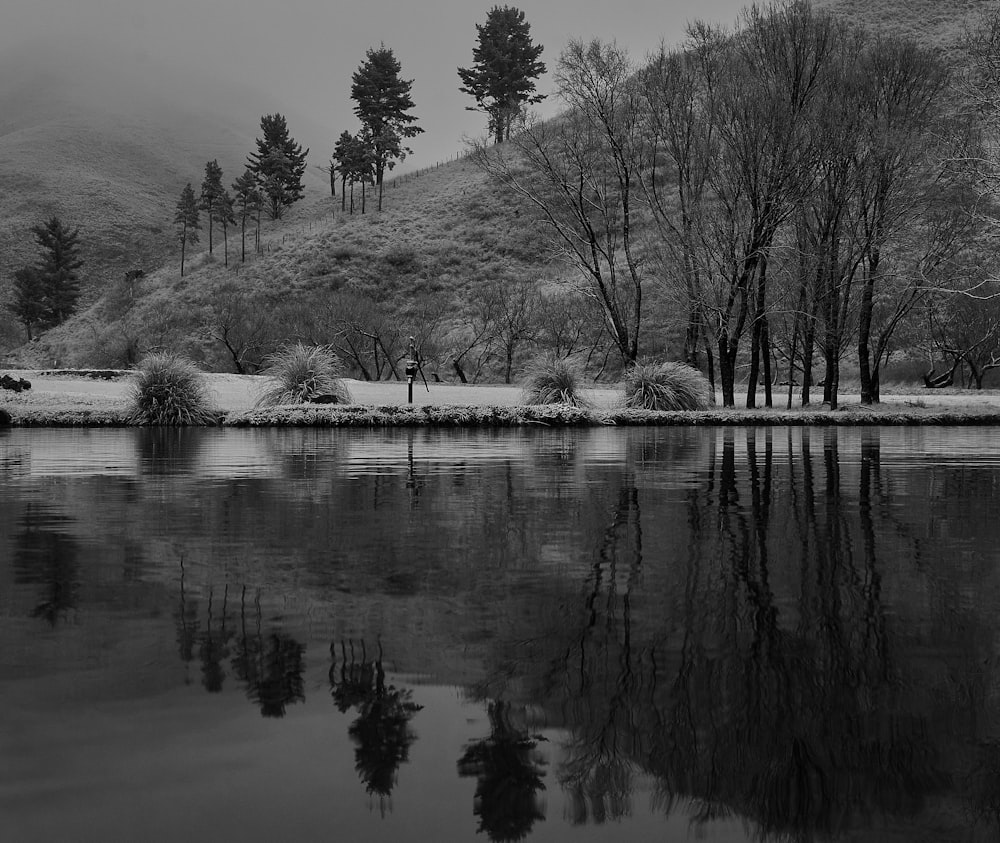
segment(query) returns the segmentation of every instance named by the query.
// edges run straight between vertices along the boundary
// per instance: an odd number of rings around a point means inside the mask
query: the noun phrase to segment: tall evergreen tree
[[[177,204],[173,223],[178,226],[177,235],[181,245],[181,277],[184,273],[185,258],[187,245],[197,243],[199,239],[198,232],[200,228],[199,207],[191,183],[187,183]]]
[[[412,80],[404,80],[399,77],[401,65],[390,49],[383,45],[378,49],[370,48],[366,54],[366,59],[352,77],[351,97],[356,102],[355,111],[371,144],[376,183],[378,190],[378,209],[382,209],[383,179],[385,170],[393,167],[396,160],[402,160],[412,151],[403,145],[403,141],[424,131],[415,125],[416,117],[406,112],[415,107],[410,95]]]
[[[270,209],[273,220],[280,218],[285,208],[301,198],[303,193],[302,179],[306,168],[305,160],[309,150],[304,150],[290,137],[285,117],[278,113],[262,116],[260,123],[263,137],[256,139],[257,151],[248,157],[248,166],[270,199]]]
[[[216,209],[225,191],[222,181],[223,173],[216,159],[205,163],[205,176],[201,185],[200,203],[199,208],[205,211],[208,218],[209,238],[209,254],[213,254],[213,223],[217,218]]]
[[[545,96],[535,94],[535,81],[547,68],[538,59],[543,49],[542,45],[533,45],[530,35],[530,24],[526,22],[524,12],[512,7],[495,6],[489,12],[485,24],[476,26],[479,41],[473,51],[474,65],[469,68],[458,68],[458,74],[464,85],[459,90],[474,97],[477,106],[469,106],[468,110],[481,111],[488,115],[490,130],[497,144],[509,139],[511,124],[527,103],[539,103]]]
[[[294,201],[289,198],[286,176],[288,165],[288,159],[280,150],[273,150],[263,159],[268,171],[260,185],[269,216],[273,220],[281,219],[284,215],[285,209]]]
[[[74,312],[80,293],[78,271],[83,262],[79,255],[79,229],[67,229],[58,217],[53,216],[46,222],[31,229],[42,252],[38,269],[42,278],[48,323],[52,325],[60,324]]]
[[[341,180],[342,211],[346,210],[346,185],[351,176],[351,168],[352,148],[356,138],[349,132],[345,130],[340,135],[335,145],[332,157]]]
[[[342,133],[335,147],[334,159],[342,180],[342,210],[345,210],[347,192],[346,187],[350,185],[350,214],[354,212],[354,186],[358,184],[362,185],[362,213],[365,213],[365,186],[375,182],[375,162],[373,146],[364,129],[360,135],[352,135],[346,131]]]
[[[26,266],[14,272],[13,295],[9,308],[25,327],[29,342],[34,338],[33,327],[45,327],[47,316],[46,291],[42,275],[36,267]]]
[[[259,213],[263,198],[258,188],[257,183],[251,170],[247,168],[241,176],[233,183],[232,187],[235,193],[235,203],[241,226],[241,262],[245,262],[246,225],[248,220],[259,222]]]
[[[215,203],[211,215],[222,226],[224,242],[224,265],[228,268],[228,225],[235,225],[234,200],[231,194],[224,188]]]

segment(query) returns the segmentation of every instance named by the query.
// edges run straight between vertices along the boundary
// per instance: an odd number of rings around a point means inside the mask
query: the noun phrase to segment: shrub
[[[414,248],[407,245],[398,244],[389,248],[382,256],[385,261],[391,266],[401,272],[411,272],[416,270],[419,266],[419,260],[416,252]]]
[[[256,403],[256,407],[269,407],[287,404],[316,403],[346,404],[351,402],[351,395],[343,380],[343,366],[337,355],[326,346],[306,346],[300,342],[290,346],[286,346],[267,358],[262,374],[271,378],[273,382],[261,392]]]
[[[697,370],[687,364],[675,362],[648,363],[635,363],[626,372],[624,378],[624,405],[628,408],[665,411],[702,410],[711,406],[715,402],[708,380]]]
[[[581,397],[577,374],[571,365],[562,359],[548,359],[536,363],[528,370],[522,393],[522,404],[532,405],[565,404],[579,407],[586,406],[586,401]]]
[[[216,423],[219,416],[204,385],[201,374],[192,362],[186,358],[169,353],[162,352],[147,355],[140,363],[129,391],[128,419],[133,423],[148,425],[199,425]]]

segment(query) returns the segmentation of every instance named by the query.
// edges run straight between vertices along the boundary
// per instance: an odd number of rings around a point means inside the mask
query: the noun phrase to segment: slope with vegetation
[[[0,193],[4,198],[4,212],[0,220],[0,300],[9,301],[14,270],[34,261],[36,248],[30,229],[55,215],[70,229],[80,228],[82,304],[91,304],[116,285],[128,270],[141,269],[149,273],[179,255],[171,222],[174,205],[186,181],[197,182],[207,160],[218,159],[228,180],[238,177],[253,146],[257,122],[269,104],[257,102],[253,93],[214,81],[210,83],[156,66],[120,71],[117,56],[80,55],[67,48],[55,53],[27,43],[24,48],[0,53]],[[0,351],[21,345],[25,332],[6,308],[0,308]],[[314,171],[306,174],[310,190],[322,191],[322,176]]]
[[[901,348],[920,358],[945,357],[971,367],[978,337],[961,338],[941,295],[957,276],[963,285],[982,283],[987,256],[972,242],[957,247],[955,239],[983,229],[957,223],[975,190],[941,168],[938,124],[919,125],[907,150],[925,155],[895,181],[908,197],[888,212],[895,229],[861,232],[875,218],[862,206],[852,210],[852,229],[837,236],[809,231],[808,216],[828,211],[804,185],[792,185],[814,149],[788,147],[768,165],[755,152],[801,141],[800,131],[829,144],[820,154],[851,156],[832,142],[854,143],[882,117],[850,124],[860,132],[854,140],[816,126],[845,128],[834,112],[842,105],[812,90],[793,116],[764,112],[765,99],[748,100],[748,73],[771,87],[771,105],[781,98],[780,68],[751,63],[752,38],[733,56],[712,31],[700,30],[686,48],[714,52],[715,69],[740,68],[742,85],[725,86],[712,118],[724,157],[710,163],[669,147],[684,122],[647,119],[704,100],[664,83],[703,84],[681,53],[660,56],[668,77],[634,63],[622,49],[598,42],[572,44],[553,65],[568,112],[552,122],[513,133],[508,143],[422,174],[387,181],[384,211],[350,214],[315,175],[304,201],[265,227],[262,253],[229,264],[198,251],[181,279],[170,218],[178,189],[209,160],[219,158],[228,184],[240,174],[211,143],[189,145],[185,176],[150,198],[129,221],[138,227],[155,212],[155,234],[113,256],[86,255],[103,269],[82,313],[17,354],[26,364],[131,365],[149,351],[166,348],[188,354],[207,368],[252,374],[282,344],[296,342],[333,347],[355,376],[370,379],[399,378],[409,335],[415,336],[428,377],[511,380],[537,355],[573,358],[589,378],[621,374],[623,366],[650,355],[682,357],[713,376],[718,365],[730,401],[734,380],[797,380],[812,361],[825,372],[824,397],[835,404],[840,365],[857,366],[870,355],[866,390],[877,401],[879,374]],[[962,57],[966,28],[997,3],[865,3],[827,0],[800,18],[819,32],[824,8],[845,20],[889,31]],[[904,44],[895,55],[902,62],[927,62],[926,101],[942,92],[931,56]],[[815,235],[823,248],[840,249],[836,277],[824,278],[820,253],[806,257],[801,238]],[[553,210],[552,197],[566,187],[564,163],[575,155],[570,174],[586,187],[575,205]],[[761,50],[781,29],[762,11],[740,23],[757,28]],[[748,198],[744,190],[759,174],[782,192]],[[857,54],[888,79],[887,51]],[[123,283],[135,255],[145,255],[146,276]],[[648,167],[650,145],[670,167]],[[230,254],[241,253],[239,230],[229,233]],[[830,90],[851,92],[862,83],[853,77]],[[102,234],[94,240],[110,251],[115,237]],[[69,188],[78,204],[86,191],[77,183]],[[251,141],[229,146],[244,157]],[[752,217],[758,200],[770,216]],[[938,235],[951,239],[931,255]],[[583,225],[563,227],[567,213]],[[936,100],[926,114],[944,114]],[[1000,337],[991,321],[982,330]],[[726,256],[729,245],[747,252]]]

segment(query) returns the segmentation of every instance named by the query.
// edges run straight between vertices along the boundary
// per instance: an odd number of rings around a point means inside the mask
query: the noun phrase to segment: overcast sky
[[[385,43],[402,63],[402,77],[413,80],[414,111],[426,133],[413,142],[412,168],[428,165],[462,150],[464,137],[484,134],[484,116],[464,110],[473,100],[458,91],[457,67],[471,65],[476,23],[483,23],[490,8],[504,3],[457,0],[422,0],[415,2],[320,0],[0,0],[0,52],[37,43],[36,55],[68,44],[95,55],[128,52],[121,72],[128,73],[128,62],[180,64],[203,75],[245,84],[260,94],[259,113],[307,114],[329,137],[310,137],[312,164],[326,161],[339,131],[358,129],[349,95],[352,74],[364,59],[366,48]],[[551,70],[561,49],[572,38],[616,40],[638,60],[664,40],[669,45],[678,44],[690,19],[732,24],[745,4],[742,0],[522,0],[512,3],[525,12],[534,42],[544,45],[543,59]],[[540,92],[550,91],[548,73],[539,83]]]

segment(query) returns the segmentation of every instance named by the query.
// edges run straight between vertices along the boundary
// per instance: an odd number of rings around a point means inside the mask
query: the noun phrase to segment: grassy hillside
[[[961,43],[969,29],[975,26],[983,14],[998,7],[996,0],[815,0],[815,6],[829,10],[867,28],[891,32],[908,38],[926,46],[939,48],[947,54],[958,55]]]
[[[171,220],[177,195],[187,180],[199,184],[206,159],[219,158],[228,184],[238,175],[255,136],[260,112],[280,110],[280,104],[254,103],[242,95],[216,94],[208,81],[189,97],[176,95],[181,86],[157,87],[150,78],[120,79],[112,67],[87,71],[88,85],[80,84],[72,62],[40,68],[22,56],[0,56],[0,190],[6,200],[0,235],[9,247],[0,251],[0,297],[5,297],[11,270],[34,256],[29,227],[54,212],[81,229],[87,264],[87,295],[79,315],[35,344],[15,351],[16,359],[26,365],[121,365],[140,347],[166,345],[187,352],[210,368],[225,370],[233,367],[212,326],[220,308],[220,291],[272,316],[291,302],[315,310],[322,298],[349,291],[384,309],[396,334],[418,333],[429,322],[439,339],[468,323],[486,283],[496,279],[554,280],[571,271],[552,257],[545,235],[530,209],[513,207],[469,161],[459,161],[387,185],[384,211],[351,216],[341,213],[339,200],[331,201],[327,179],[311,165],[306,197],[283,221],[264,224],[265,253],[239,265],[239,234],[230,237],[231,267],[221,266],[221,247],[211,260],[206,254],[207,231],[190,261],[188,275],[182,280]],[[964,34],[996,0],[819,0],[819,5],[866,26],[891,30],[957,54]],[[8,317],[0,316],[0,351],[20,343],[20,328]],[[148,275],[134,291],[120,289],[124,270],[141,266]],[[295,327],[302,328],[311,314],[305,313]]]
[[[12,270],[34,260],[37,252],[30,228],[54,213],[80,231],[84,262],[84,302],[92,301],[127,269],[139,267],[149,271],[161,265],[174,249],[172,218],[177,197],[186,182],[200,183],[206,161],[217,157],[229,183],[242,171],[247,153],[253,149],[260,114],[277,109],[270,103],[255,103],[248,94],[202,80],[196,89],[184,77],[172,78],[160,68],[149,68],[143,73],[119,73],[112,57],[46,54],[28,47],[0,55],[0,192],[5,206],[0,222],[0,299],[6,299]],[[20,341],[21,329],[0,309],[0,348]],[[312,168],[308,177],[317,190],[323,186],[322,175]],[[205,104],[217,97],[218,107]]]
[[[385,309],[395,336],[429,331],[427,348],[440,342],[467,318],[485,284],[496,279],[552,280],[568,272],[564,265],[551,259],[546,239],[529,215],[503,202],[485,176],[468,160],[460,160],[417,175],[409,175],[386,184],[383,213],[345,213],[327,191],[312,189],[286,220],[262,223],[263,255],[254,256],[249,242],[247,263],[240,264],[240,231],[229,234],[230,267],[224,267],[219,242],[211,259],[201,250],[180,278],[178,249],[171,249],[166,263],[140,283],[126,311],[113,291],[34,345],[17,351],[18,360],[33,365],[121,365],[122,337],[138,324],[143,346],[168,344],[192,356],[210,369],[232,369],[225,347],[213,335],[213,318],[223,296],[234,295],[243,300],[263,303],[273,321],[298,301],[307,311],[332,294],[349,292]],[[284,329],[289,336],[305,330],[308,314]],[[311,336],[327,342],[330,336]]]

